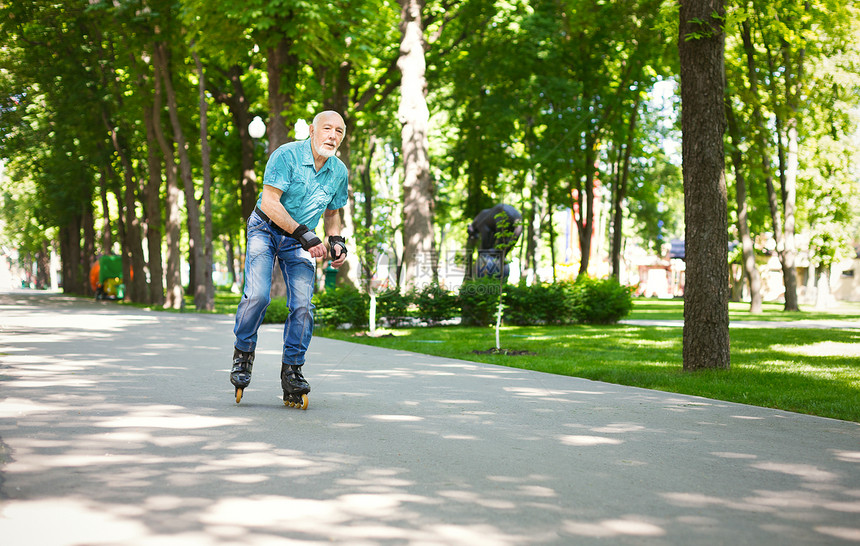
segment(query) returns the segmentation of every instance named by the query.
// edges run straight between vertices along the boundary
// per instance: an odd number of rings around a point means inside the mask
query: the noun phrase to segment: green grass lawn
[[[682,371],[682,329],[677,327],[597,326],[574,325],[545,327],[504,327],[500,344],[506,349],[531,352],[535,354],[511,356],[474,353],[494,348],[494,329],[456,326],[389,330],[390,336],[380,337],[356,336],[354,331],[323,329],[317,335],[395,349],[585,378],[619,384],[699,396],[852,421],[860,422],[860,330],[791,328],[732,328],[731,333],[731,370]],[[636,301],[636,309],[630,318],[651,318],[682,319],[682,302],[676,307],[655,301]],[[829,318],[858,319],[860,315],[849,310],[830,314],[785,313],[776,309],[768,309],[771,320],[794,320],[810,318]],[[760,314],[744,318],[762,320]]]

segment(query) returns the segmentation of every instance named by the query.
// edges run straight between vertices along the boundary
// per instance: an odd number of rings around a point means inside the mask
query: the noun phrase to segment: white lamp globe
[[[296,140],[303,140],[308,138],[309,134],[309,126],[307,122],[303,119],[299,119],[296,123],[294,128],[295,132],[295,136]]]
[[[252,138],[257,139],[261,138],[265,135],[266,131],[266,126],[261,117],[256,115],[250,123],[248,127],[249,134]]]

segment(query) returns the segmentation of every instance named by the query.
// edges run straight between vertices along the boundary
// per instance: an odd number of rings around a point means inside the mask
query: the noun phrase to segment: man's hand
[[[321,258],[325,256],[326,252],[325,246],[316,234],[303,224],[300,224],[290,236],[300,242],[302,248],[310,253],[313,258]]]
[[[332,267],[337,268],[345,262],[347,255],[347,248],[345,244],[345,239],[341,236],[338,235],[328,236],[328,241],[330,249],[332,261]]]

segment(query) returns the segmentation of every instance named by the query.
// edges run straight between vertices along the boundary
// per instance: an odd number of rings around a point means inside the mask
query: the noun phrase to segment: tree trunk
[[[727,95],[725,105],[729,135],[732,143],[732,149],[730,155],[734,167],[735,175],[736,202],[738,211],[738,232],[741,239],[742,251],[742,260],[744,275],[749,282],[750,296],[750,312],[755,314],[762,313],[761,277],[755,263],[755,250],[749,227],[748,216],[748,208],[746,196],[746,183],[743,168],[743,158],[739,148],[740,140],[739,131],[730,99]]]
[[[785,179],[783,207],[784,221],[784,247],[782,255],[784,285],[785,289],[785,311],[799,311],[797,292],[797,284],[795,228],[796,196],[798,165],[798,144],[797,119],[793,116],[788,122],[788,146],[787,167]]]
[[[724,175],[724,155],[723,134],[725,129],[724,88],[724,35],[721,27],[725,14],[723,0],[682,0],[680,6],[679,44],[682,110],[682,152],[685,204],[686,278],[683,339],[683,366],[686,371],[707,368],[730,368],[728,301],[729,297],[727,199]]]
[[[240,168],[241,172],[240,189],[242,208],[242,220],[247,220],[255,206],[258,193],[254,151],[255,142],[248,132],[248,128],[251,118],[248,107],[248,102],[241,79],[241,72],[238,66],[231,68],[229,75],[233,90],[234,100],[228,105],[233,116],[240,142]]]
[[[94,295],[92,288],[88,281],[89,270],[96,257],[96,238],[94,222],[93,206],[91,202],[87,202],[84,206],[83,217],[83,252],[81,262],[84,267],[84,271],[87,276],[84,280],[83,285],[83,293],[90,295]]]
[[[375,297],[371,290],[371,280],[376,271],[376,264],[377,254],[374,241],[370,236],[374,225],[373,204],[373,187],[370,173],[373,157],[376,147],[376,137],[370,136],[368,143],[368,149],[365,162],[357,169],[364,199],[363,207],[365,242],[363,250],[364,258],[362,265],[362,272],[364,276],[364,287],[366,291]]]
[[[240,167],[239,185],[241,205],[241,214],[243,221],[248,219],[255,206],[258,194],[255,166],[255,140],[250,136],[248,127],[251,121],[251,117],[248,104],[249,100],[245,93],[244,86],[242,82],[243,69],[237,65],[233,65],[225,72],[221,72],[230,90],[213,85],[212,78],[207,79],[207,84],[215,100],[219,103],[226,105],[231,115],[238,137],[240,145],[239,159]]]
[[[66,295],[74,293],[71,282],[73,278],[73,268],[75,267],[71,250],[71,239],[80,235],[76,233],[68,223],[59,227],[60,250],[61,264],[61,273],[63,280],[63,291]],[[26,261],[26,273],[25,282],[31,282],[32,262],[28,252],[28,258]]]
[[[426,69],[422,18],[423,0],[401,0],[401,28],[402,36],[398,66],[401,72],[401,99],[398,115],[402,128],[401,132],[404,167],[403,235],[404,239],[403,263],[405,267],[405,284],[410,285],[415,278],[418,259],[431,257],[434,250],[433,221],[434,200],[430,180],[428,149],[429,110],[426,101]]]
[[[821,309],[825,309],[829,307],[832,299],[830,283],[831,267],[822,265],[819,269],[818,274],[816,308]]]
[[[290,96],[282,90],[290,88],[284,85],[283,79],[286,73],[284,68],[289,67],[296,71],[298,63],[296,56],[290,53],[290,43],[286,38],[282,38],[275,46],[267,48],[268,97],[270,114],[267,129],[269,155],[280,146],[290,141],[289,132],[284,114],[290,111],[292,102]]]
[[[783,43],[783,50],[786,102],[788,109],[787,131],[786,138],[788,147],[787,166],[783,188],[783,211],[785,222],[784,229],[785,240],[784,257],[785,311],[799,311],[797,292],[797,286],[795,226],[797,178],[798,174],[798,122],[797,115],[803,85],[805,48],[800,48],[793,62],[788,43]],[[807,12],[811,9],[808,1],[803,3]]]
[[[208,123],[207,119],[208,105],[206,98],[206,87],[203,66],[196,51],[192,52],[198,75],[198,82],[200,122],[201,158],[203,177],[203,202],[204,206],[203,255],[204,264],[202,268],[206,273],[202,281],[205,291],[205,301],[203,309],[209,311],[214,310],[214,299],[215,293],[212,275],[213,267],[213,240],[211,189],[212,185],[211,162],[211,151],[208,139]]]
[[[100,242],[101,246],[100,251],[101,254],[110,254],[112,247],[112,230],[110,220],[110,210],[107,199],[107,193],[109,178],[106,171],[107,167],[102,167],[100,174],[100,181],[99,185],[100,191],[100,200],[102,216],[102,226],[100,234]]]
[[[236,260],[235,249],[233,243],[232,236],[228,235],[222,237],[222,242],[223,242],[226,255],[228,272],[231,280],[231,289],[234,290],[238,287],[237,278],[237,271],[235,261]]]
[[[766,178],[770,211],[774,229],[774,236],[783,274],[785,306],[785,311],[798,311],[797,288],[795,231],[795,213],[797,158],[797,139],[795,114],[797,107],[797,95],[791,82],[792,70],[786,44],[782,44],[785,66],[777,67],[770,49],[766,47],[768,66],[770,73],[771,93],[776,101],[777,93],[775,81],[781,77],[785,77],[786,101],[790,116],[787,124],[783,119],[783,115],[778,109],[774,109],[775,128],[781,188],[778,198],[771,177]],[[744,36],[744,42],[747,49],[749,72],[754,73],[751,38]],[[783,144],[784,124],[789,128],[785,134],[789,144],[788,158]],[[801,80],[803,55],[802,49],[798,67],[797,81]],[[783,201],[782,214],[785,224],[780,218],[779,196]]]
[[[180,176],[184,186],[190,249],[193,259],[188,261],[193,262],[195,283],[193,289],[195,306],[199,311],[206,308],[205,262],[203,258],[203,243],[201,233],[199,208],[195,196],[191,165],[186,141],[179,117],[177,100],[172,81],[172,75],[167,58],[167,51],[166,46],[162,41],[156,45],[154,58],[161,68],[161,73],[167,100],[168,110],[179,160]],[[211,278],[211,270],[207,273]]]
[[[629,171],[637,121],[638,109],[641,95],[637,93],[633,108],[630,115],[627,137],[619,160],[621,164],[617,177],[613,194],[614,198],[612,203],[613,209],[611,255],[612,275],[616,280],[620,280],[622,239],[624,210],[623,208],[629,175]]]
[[[164,306],[164,272],[161,246],[162,242],[162,220],[160,198],[160,194],[162,178],[162,165],[158,152],[158,144],[155,132],[156,117],[160,112],[160,98],[152,104],[144,107],[143,114],[147,145],[148,181],[144,189],[144,209],[146,221],[146,233],[150,275],[149,290],[149,303],[160,306]]]
[[[178,185],[178,174],[172,145],[165,136],[161,121],[160,108],[154,117],[153,127],[156,139],[163,155],[165,167],[165,175],[167,182],[165,210],[166,221],[165,225],[167,256],[167,265],[165,278],[166,286],[165,308],[180,309],[184,306],[184,299],[181,278],[181,261],[180,242],[181,234],[180,219],[181,215],[179,207],[180,193]],[[154,48],[153,58],[155,74],[154,83],[154,101],[156,105],[161,105],[162,83],[165,77],[164,71],[166,67],[161,63],[156,55],[157,48]]]
[[[533,169],[529,174],[533,182],[531,189],[531,194],[528,223],[526,227],[525,256],[526,271],[531,283],[540,282],[538,271],[541,255],[541,231],[546,215],[551,214],[548,199],[548,189],[545,184],[538,183],[536,174]]]
[[[36,289],[46,289],[51,288],[50,253],[49,243],[47,239],[43,239],[41,248],[36,254]],[[74,286],[73,292],[77,294],[81,294],[85,293],[84,284],[82,280],[80,259],[84,257],[79,254],[79,261],[74,264],[74,270],[76,274],[71,280]],[[78,245],[80,245],[80,232],[78,235]]]
[[[137,183],[125,139],[121,137],[117,128],[108,117],[107,113],[102,109],[102,120],[107,130],[123,171],[123,189],[122,196],[117,195],[117,201],[123,204],[120,214],[123,219],[121,235],[123,263],[123,283],[125,287],[125,299],[134,302],[149,303],[144,271],[145,265],[143,258],[142,237],[142,227],[136,212],[136,196],[135,191]]]
[[[72,293],[79,294],[85,293],[84,284],[89,268],[84,265],[85,261],[81,251],[81,237],[82,215],[75,214],[69,223],[69,259],[71,264],[70,277],[63,279],[64,288],[68,287]],[[47,288],[50,284],[50,253],[47,240],[43,240],[42,251],[37,254],[37,288]]]
[[[595,160],[596,142],[592,134],[587,134],[585,141],[585,182],[584,187],[585,199],[580,199],[579,232],[579,239],[581,255],[578,276],[587,274],[590,261],[594,219],[594,200]]]

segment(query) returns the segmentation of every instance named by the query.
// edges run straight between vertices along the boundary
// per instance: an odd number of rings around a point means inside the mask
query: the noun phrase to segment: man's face
[[[313,150],[319,155],[327,158],[333,156],[341,143],[345,134],[345,126],[341,117],[335,114],[331,114],[320,119],[316,125],[312,125],[309,129],[309,133]]]

